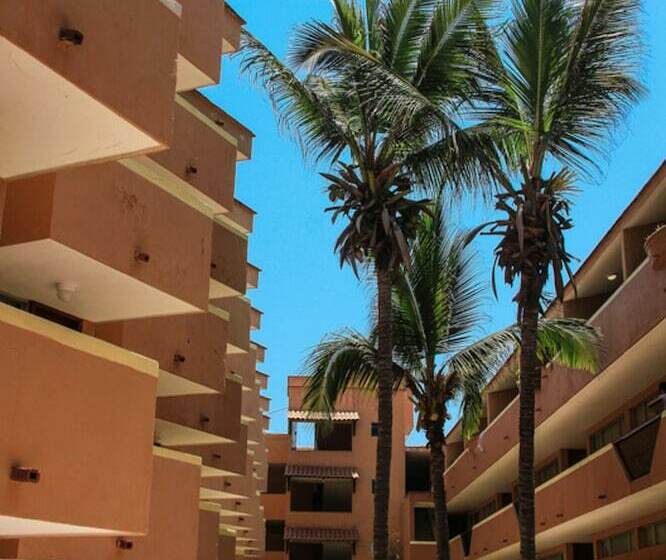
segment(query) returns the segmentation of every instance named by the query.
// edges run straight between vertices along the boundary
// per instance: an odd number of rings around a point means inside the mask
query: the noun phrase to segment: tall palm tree
[[[321,175],[327,180],[333,221],[342,217],[347,222],[335,245],[341,264],[369,266],[375,274],[377,294],[378,385],[379,415],[373,549],[375,560],[386,560],[388,553],[388,515],[392,420],[392,358],[391,288],[397,271],[408,259],[408,242],[414,236],[418,218],[428,201],[412,197],[416,191],[442,186],[431,182],[434,169],[449,183],[462,182],[468,170],[449,155],[455,145],[450,138],[459,132],[456,110],[478,91],[477,66],[471,54],[477,52],[482,33],[482,9],[492,0],[333,0],[334,14],[333,23],[312,22],[302,26],[293,37],[288,65],[283,63],[250,34],[244,33],[241,68],[268,91],[281,125],[294,134],[306,156],[329,163],[330,171]],[[401,111],[386,101],[381,84],[390,83],[392,95],[400,97]]]
[[[451,403],[457,400],[461,402],[463,432],[466,438],[477,432],[482,411],[482,391],[488,379],[518,346],[520,339],[519,327],[513,326],[473,342],[482,322],[481,301],[483,286],[477,281],[468,245],[470,238],[466,233],[447,233],[439,210],[433,216],[425,216],[410,250],[410,265],[393,289],[394,389],[406,388],[410,393],[418,415],[417,428],[424,431],[429,447],[431,480],[435,511],[435,533],[438,560],[449,560],[449,531],[444,481],[445,461],[445,426]],[[368,337],[354,331],[346,330],[329,336],[313,350],[306,364],[305,372],[309,377],[303,402],[307,408],[320,411],[332,411],[342,394],[351,387],[375,391],[378,384],[378,352],[376,330]],[[593,371],[597,365],[599,335],[596,330],[575,319],[545,319],[540,322],[537,339],[538,358],[541,365],[552,362]]]
[[[565,232],[573,227],[569,211],[577,174],[589,178],[597,168],[593,158],[606,147],[609,132],[621,122],[642,93],[642,87],[636,77],[640,54],[639,0],[512,0],[512,20],[490,41],[483,69],[486,84],[477,132],[495,140],[493,149],[480,151],[480,161],[494,176],[499,188],[495,206],[502,216],[487,232],[501,237],[495,251],[496,264],[503,269],[505,283],[512,285],[518,280],[519,286],[516,296],[521,343],[520,372],[519,522],[522,560],[536,560],[534,470],[535,392],[539,376],[537,329],[545,286],[552,280],[558,299],[563,297],[563,275],[571,276],[570,265],[571,257],[565,247]]]

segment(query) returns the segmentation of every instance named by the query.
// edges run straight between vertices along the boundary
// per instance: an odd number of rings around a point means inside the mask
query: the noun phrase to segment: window
[[[657,416],[661,413],[658,406],[649,407],[649,403],[655,400],[659,395],[655,394],[650,397],[631,409],[630,415],[631,425],[631,429],[635,429],[653,418]]]
[[[376,437],[378,436],[379,426],[378,422],[372,422],[371,425],[371,435],[372,437]]]
[[[663,520],[656,523],[641,527],[638,530],[639,548],[645,548],[659,545],[666,544],[666,520]]]
[[[270,520],[266,520],[266,530],[265,551],[284,551],[285,547],[284,542],[285,521]]]
[[[613,442],[621,436],[623,432],[623,417],[620,416],[590,436],[590,444],[591,452],[594,452],[600,449],[606,445]]]
[[[316,425],[315,436],[315,444],[317,450],[330,451],[352,451],[353,431],[354,427],[353,423],[340,423],[336,422],[331,426]]]
[[[632,534],[630,530],[625,532],[611,536],[605,539],[598,541],[598,552],[599,558],[609,558],[617,555],[626,553],[632,551]]]
[[[434,524],[434,508],[430,507],[414,507],[414,540],[420,542],[431,542],[435,541],[433,528]]]
[[[543,467],[539,469],[535,472],[535,482],[536,488],[559,474],[559,463],[557,459],[555,459]]]
[[[309,480],[292,478],[290,486],[291,494],[291,511],[298,512],[351,512],[353,499],[353,480]]]
[[[266,494],[282,494],[286,493],[286,481],[285,472],[286,464],[269,464],[268,468],[267,487]]]

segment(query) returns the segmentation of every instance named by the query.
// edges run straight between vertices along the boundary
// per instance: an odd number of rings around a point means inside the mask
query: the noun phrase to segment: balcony
[[[212,244],[210,294],[211,298],[224,298],[244,294],[247,288],[247,257],[248,243],[247,236],[240,234],[235,230],[223,224],[215,223],[213,227]]]
[[[257,389],[256,376],[256,350],[250,346],[248,353],[238,353],[229,355],[227,362],[229,371],[239,376],[243,384],[243,391],[247,394]],[[258,403],[257,410],[258,412]]]
[[[196,91],[182,92],[180,97],[187,102],[193,108],[207,118],[209,123],[213,123],[224,132],[224,136],[228,142],[236,147],[236,160],[241,161],[250,159],[252,154],[252,146],[254,134],[238,121],[212,102],[202,94]]]
[[[258,288],[259,284],[259,280],[261,269],[247,262],[246,268],[247,267],[246,275],[247,281],[247,289],[254,289]]]
[[[0,471],[5,474],[0,486],[0,537],[84,535],[137,534],[145,532],[148,521],[148,495],[151,480],[153,415],[157,375],[156,363],[96,339],[4,305],[0,305],[0,342],[3,358],[0,399],[0,425],[4,428],[0,440]],[[71,500],[82,492],[86,493],[87,500]]]
[[[196,313],[183,315],[106,323],[95,325],[95,336],[137,353],[157,360],[160,366],[160,372],[157,390],[158,397],[219,393],[224,391],[226,369],[225,365],[227,321],[212,313]]]
[[[233,211],[236,162],[236,149],[232,137],[192,105],[182,95],[177,95],[174,114],[173,139],[168,150],[135,158],[123,160],[122,164],[196,209],[202,213],[212,215],[225,214]]]
[[[118,164],[111,163],[79,168],[12,182],[7,185],[0,248],[0,289],[17,297],[36,301],[82,319],[98,322],[197,312],[208,308],[211,232],[211,221]]]
[[[79,164],[106,160],[164,149],[171,141],[175,74],[180,18],[174,3],[158,0],[139,0],[129,3],[105,0],[93,3],[73,0],[24,0],[18,4],[3,2],[0,9],[0,74],[4,77],[0,100],[0,111],[3,115],[0,138],[4,153],[0,161],[0,178],[15,178]]]
[[[216,84],[220,81],[220,71],[222,51],[222,40],[225,23],[224,4],[221,0],[179,0],[182,8],[179,51],[177,59],[177,91],[183,91]]]
[[[227,297],[220,299],[215,299],[211,302],[213,306],[220,309],[229,314],[229,331],[227,351],[228,355],[247,354],[250,349],[250,330],[251,326],[250,311],[250,301],[243,297]]]
[[[46,538],[27,538],[16,541],[10,554],[3,548],[3,558],[14,558],[24,560],[114,560],[126,557],[136,557],[145,560],[194,560],[197,556],[197,529],[199,513],[198,498],[199,465],[196,460],[185,455],[154,449],[151,494],[145,498],[146,503],[150,501],[150,521],[146,536],[133,536],[129,535],[90,537]]]
[[[238,441],[228,443],[199,446],[175,447],[176,450],[199,456],[202,461],[202,479],[221,477],[226,477],[241,476],[245,474],[247,459],[247,426],[240,425],[240,435]]]
[[[219,531],[220,505],[207,502],[201,502],[199,508],[198,539],[198,547],[197,558],[200,560],[215,560],[222,558],[219,554]]]
[[[239,440],[241,427],[240,421],[241,407],[241,385],[235,381],[227,379],[224,393],[161,398],[157,400],[155,434],[156,442],[165,447],[179,447],[231,443]]]
[[[242,27],[244,26],[245,22],[236,11],[227,4],[225,4],[224,21],[223,51],[225,54],[237,51],[240,47],[240,39]]]
[[[613,445],[608,445],[539,487],[536,494],[537,550],[546,550],[567,542],[586,542],[597,532],[661,511],[666,500],[666,456],[662,453],[654,454],[644,475],[634,479],[628,466],[645,463],[645,430],[649,427],[655,437],[651,448],[666,449],[666,412],[660,417]],[[468,558],[480,557],[497,559],[512,558],[517,554],[519,535],[515,510],[511,504],[473,527]],[[463,547],[455,539],[452,543],[453,559],[463,559]],[[624,461],[620,453],[623,448],[627,454]]]
[[[662,296],[666,278],[666,271],[653,271],[646,259],[589,321],[604,333],[605,352],[601,371],[595,376],[580,372],[558,368],[544,370],[541,389],[536,395],[536,409],[537,441],[548,442],[537,446],[536,464],[558,449],[586,447],[585,430],[606,417],[609,411],[619,407],[628,399],[626,389],[629,385],[638,393],[660,380],[663,375],[661,366],[666,358],[666,348],[662,345],[666,332],[666,301]],[[473,509],[490,496],[498,492],[511,491],[511,486],[516,477],[515,466],[517,459],[519,401],[516,397],[485,429],[480,436],[468,444],[467,448],[447,470],[445,475],[452,514]],[[640,383],[634,372],[641,371]]]

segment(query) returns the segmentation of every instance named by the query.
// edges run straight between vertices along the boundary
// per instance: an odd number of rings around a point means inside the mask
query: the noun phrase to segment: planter
[[[666,269],[666,226],[662,225],[657,228],[653,233],[646,238],[645,245],[645,250],[651,262],[652,268],[655,270],[662,270]]]

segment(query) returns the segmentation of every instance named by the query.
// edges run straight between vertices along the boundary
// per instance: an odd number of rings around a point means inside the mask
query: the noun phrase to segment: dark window
[[[555,459],[543,467],[539,469],[535,472],[535,485],[538,487],[559,474],[559,463],[557,459]]]
[[[352,451],[353,427],[353,423],[334,423],[333,425],[326,426],[318,424],[316,426],[315,439],[316,437],[316,449],[324,451]]]
[[[285,472],[286,464],[269,464],[268,469],[267,489],[266,494],[282,494],[286,493],[286,481]]]
[[[372,482],[371,486],[371,490],[372,494],[375,494],[375,479],[374,479],[370,482]]]
[[[266,551],[284,551],[284,539],[285,521],[267,520],[266,523],[266,538],[265,547]]]
[[[372,422],[371,425],[371,435],[372,437],[376,437],[378,436],[379,426],[378,422]]]
[[[75,317],[34,301],[30,301],[28,305],[28,312],[35,315],[74,330],[81,332],[83,327],[83,323],[81,319]]]
[[[429,492],[431,488],[430,479],[430,464],[429,453],[409,451],[405,454],[405,492]]]
[[[32,314],[74,330],[81,332],[83,328],[83,320],[58,310],[34,301],[23,300],[4,293],[0,293],[0,302],[25,311]]]
[[[623,430],[623,416],[618,417],[590,436],[590,444],[591,452],[594,452],[600,449],[606,445],[613,442],[617,439],[622,436]]]
[[[291,498],[291,511],[310,512],[352,512],[353,480],[327,480],[323,482],[314,480],[292,479],[290,484]]]
[[[432,542],[435,540],[433,531],[434,521],[434,508],[430,507],[414,507],[414,540],[421,542]]]
[[[662,413],[658,406],[650,406],[650,403],[656,399],[658,395],[655,394],[650,397],[631,409],[630,415],[631,429],[634,429]]]
[[[666,544],[666,519],[655,523],[638,528],[638,539],[640,548],[644,548]]]
[[[599,558],[609,558],[617,555],[626,553],[632,551],[632,534],[630,530],[625,532],[611,536],[605,539],[598,541],[597,545]]]

